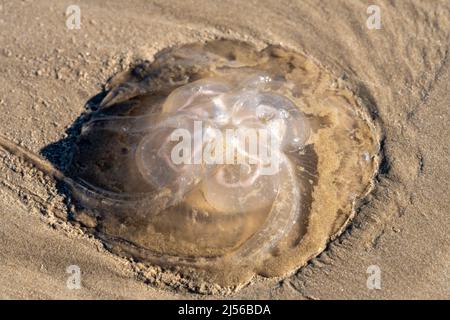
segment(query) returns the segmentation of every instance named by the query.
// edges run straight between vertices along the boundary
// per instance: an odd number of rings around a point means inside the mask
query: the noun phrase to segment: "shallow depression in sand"
[[[192,44],[161,51],[152,62],[144,62],[110,79],[105,97],[83,126],[67,174],[74,183],[69,183],[77,206],[74,217],[118,254],[176,271],[193,280],[228,286],[246,283],[253,275],[282,276],[305,264],[309,259],[322,251],[329,239],[338,234],[353,215],[355,203],[369,191],[378,165],[379,142],[376,129],[355,96],[325,70],[302,54],[272,46],[260,51],[242,42],[221,40],[200,44]],[[245,143],[235,145],[237,139],[227,139],[227,132],[249,132]],[[252,153],[241,146],[249,146],[252,139],[259,142],[264,138],[271,143],[258,144],[258,152]],[[230,159],[245,158],[249,163],[225,161],[228,150],[235,150]],[[268,173],[267,155],[278,164]],[[186,133],[185,145],[189,148],[180,148],[181,135]]]

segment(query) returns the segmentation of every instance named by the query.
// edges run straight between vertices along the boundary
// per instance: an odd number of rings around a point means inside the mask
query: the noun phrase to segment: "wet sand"
[[[450,87],[449,45],[450,41],[450,6],[447,1],[378,1],[381,12],[381,30],[369,30],[366,25],[368,2],[338,1],[327,3],[316,1],[201,2],[191,1],[137,1],[130,5],[121,2],[81,1],[81,30],[67,30],[65,12],[71,1],[3,1],[0,5],[0,134],[10,141],[56,162],[63,158],[62,149],[47,147],[66,137],[65,131],[85,110],[85,103],[101,90],[106,80],[138,59],[152,60],[155,53],[169,46],[221,38],[247,41],[261,49],[272,43],[306,54],[337,77],[347,81],[383,127],[383,160],[374,191],[359,208],[354,220],[340,236],[329,243],[325,251],[288,277],[268,279],[256,276],[246,287],[228,296],[235,298],[303,299],[329,299],[450,298],[450,205],[449,201],[450,173],[449,151]],[[159,299],[178,298],[201,299],[211,297],[187,293],[183,286],[175,287],[184,280],[157,269],[145,269],[104,249],[100,242],[59,218],[67,214],[67,209],[54,181],[19,157],[0,147],[0,298],[95,298],[115,298]],[[68,290],[66,267],[77,264],[81,270],[82,289]],[[367,267],[377,265],[381,271],[381,290],[367,289]]]

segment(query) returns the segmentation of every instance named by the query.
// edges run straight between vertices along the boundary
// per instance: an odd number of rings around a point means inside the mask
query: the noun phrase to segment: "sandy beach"
[[[344,299],[450,299],[450,128],[450,3],[446,1],[376,1],[380,15],[380,28],[370,28],[368,8],[374,1],[283,1],[180,1],[122,1],[64,0],[16,1],[0,0],[0,299]],[[150,266],[114,253],[95,236],[67,218],[71,211],[58,184],[44,165],[62,166],[67,159],[65,139],[71,139],[70,129],[81,115],[87,112],[87,103],[104,89],[109,78],[130,68],[136,61],[152,61],[160,50],[190,43],[203,43],[217,39],[227,39],[247,42],[259,50],[274,45],[302,54],[329,73],[337,82],[342,81],[358,96],[379,128],[380,161],[371,192],[359,202],[352,220],[313,257],[280,277],[256,276],[236,290],[214,290],[194,287],[182,277],[157,266]],[[72,4],[80,9],[80,27],[68,28],[66,10]],[[81,277],[80,288],[67,286],[69,266],[78,266]],[[20,151],[43,160],[41,168]],[[370,285],[373,272],[379,277],[374,287]]]

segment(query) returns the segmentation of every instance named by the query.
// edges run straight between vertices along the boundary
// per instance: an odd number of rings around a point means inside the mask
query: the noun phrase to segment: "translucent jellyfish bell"
[[[268,123],[268,126],[272,126],[274,130],[281,131],[276,135],[282,137],[282,148],[286,148],[290,151],[295,150],[300,150],[305,144],[310,134],[310,128],[304,116],[293,102],[286,98],[278,94],[263,93],[258,97],[260,97],[256,111],[257,117],[263,121]]]
[[[166,100],[163,106],[163,112],[167,113],[171,113],[179,111],[187,111],[193,113],[199,113],[199,116],[211,116],[217,112],[214,108],[216,104],[212,103],[213,98],[230,90],[230,85],[227,81],[211,78],[209,79],[202,79],[181,87],[173,91]]]
[[[196,184],[201,181],[201,177],[207,174],[209,169],[208,164],[202,162],[202,157],[204,145],[203,138],[203,132],[207,132],[209,121],[201,122],[196,114],[176,113],[166,117],[152,128],[149,128],[149,133],[143,137],[136,150],[136,160],[137,166],[143,177],[147,179],[153,186],[160,189],[165,188],[169,188],[180,196],[184,196]]]
[[[222,167],[213,175],[204,180],[201,187],[206,200],[213,205],[219,211],[230,214],[243,213],[250,211],[256,211],[270,207],[274,200],[278,191],[279,181],[278,176],[261,175],[260,168],[256,165],[241,165],[226,165]]]
[[[370,117],[365,116],[353,94],[346,89],[329,88],[333,77],[306,56],[277,47],[269,47],[261,52],[246,43],[222,40],[171,48],[157,55],[154,62],[146,62],[113,78],[108,85],[109,90],[97,110],[89,115],[90,121],[83,125],[65,181],[71,187],[77,207],[72,216],[90,232],[104,241],[114,253],[182,274],[172,278],[180,288],[180,278],[191,288],[203,288],[205,282],[235,287],[245,283],[254,275],[282,276],[291,272],[319,253],[354,214],[354,199],[366,195],[376,171],[378,140]]]

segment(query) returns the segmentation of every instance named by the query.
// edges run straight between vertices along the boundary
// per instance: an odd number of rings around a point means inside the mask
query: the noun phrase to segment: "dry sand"
[[[156,52],[169,46],[224,37],[247,41],[261,48],[269,44],[277,44],[307,54],[338,77],[345,79],[376,113],[384,129],[383,151],[385,156],[375,189],[358,211],[352,223],[340,237],[331,242],[324,252],[305,266],[283,279],[255,278],[250,285],[228,296],[234,298],[303,299],[333,299],[450,298],[450,145],[448,121],[450,117],[450,3],[446,1],[375,1],[381,10],[381,30],[370,30],[366,27],[367,9],[371,1],[131,1],[40,1],[0,1],[0,134],[9,140],[38,154],[48,145],[65,137],[65,131],[84,110],[86,101],[101,90],[107,79],[137,59],[151,59]],[[18,157],[0,148],[0,298],[80,299],[146,299],[211,298],[162,285],[169,274],[157,273],[155,283],[147,283],[135,264],[111,254],[96,240],[58,218],[66,209],[53,181]],[[81,30],[67,30],[65,12],[72,3],[81,7]],[[82,290],[69,290],[66,285],[68,265],[78,265],[82,272]],[[369,290],[366,285],[369,265],[378,265],[381,271],[381,290]]]

